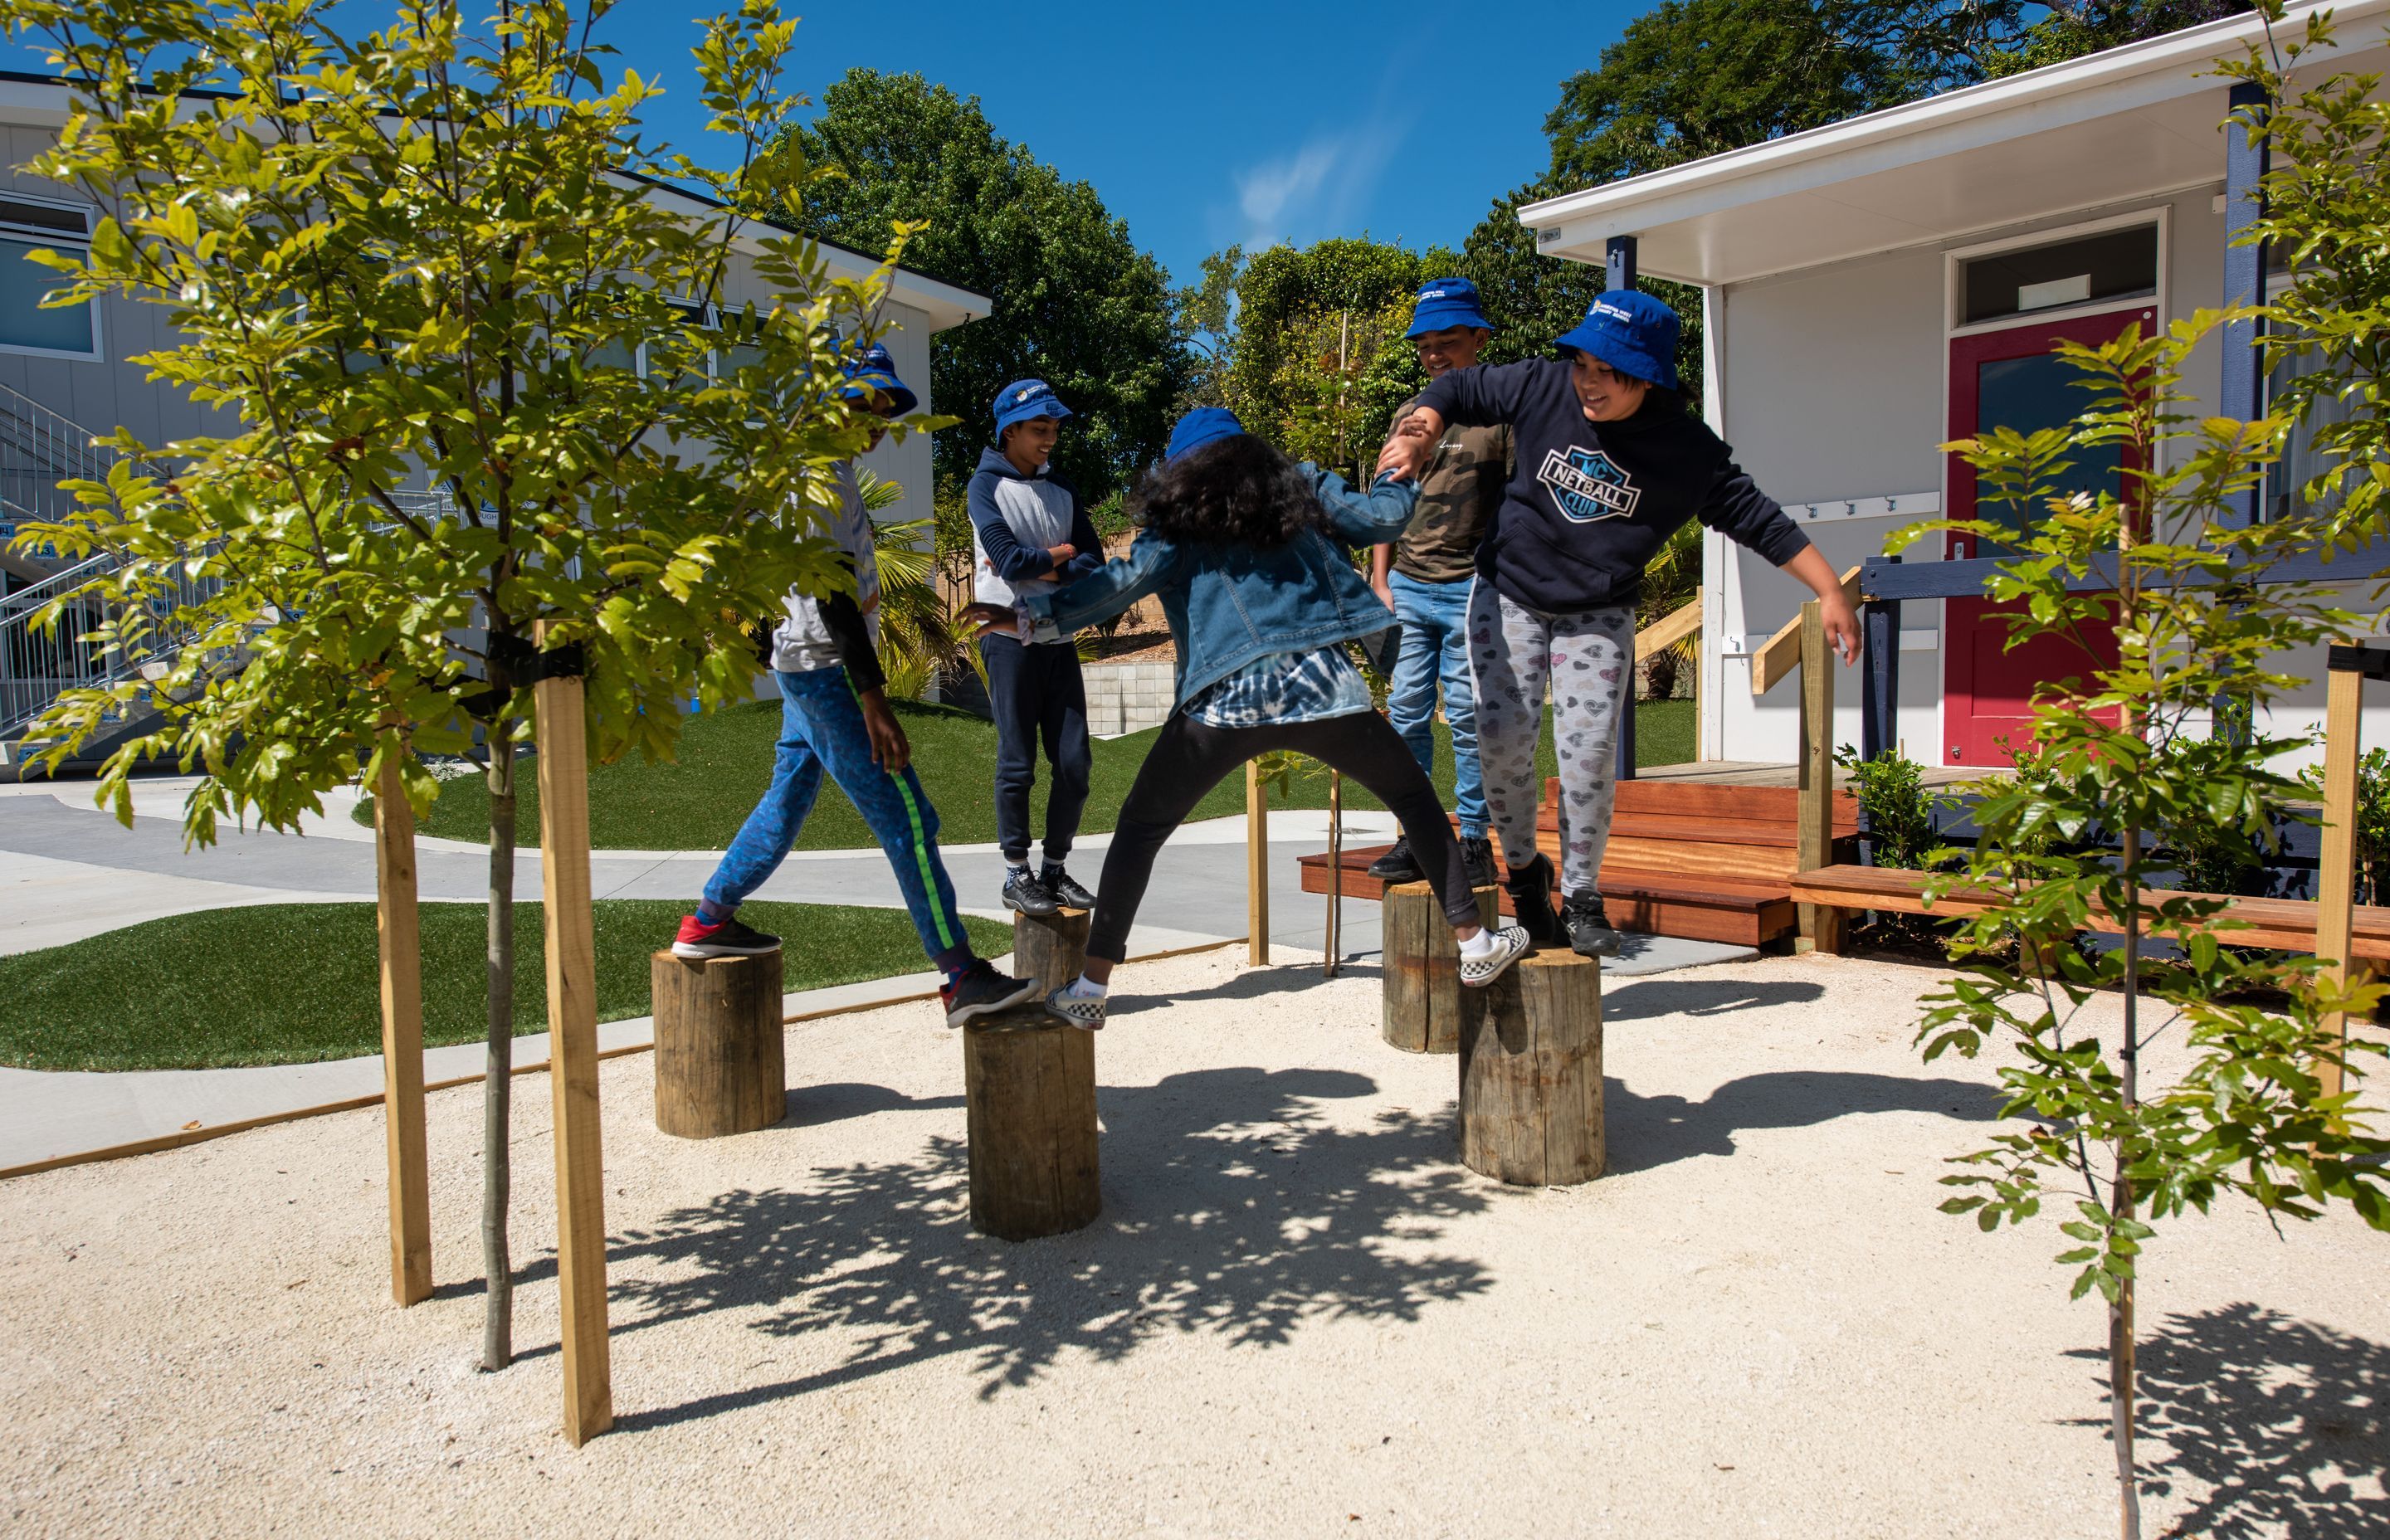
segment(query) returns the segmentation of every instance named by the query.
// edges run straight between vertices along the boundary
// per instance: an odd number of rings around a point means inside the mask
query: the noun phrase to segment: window
[[[92,217],[88,208],[10,196],[0,196],[0,347],[86,358],[99,356],[96,315],[94,303],[54,309],[42,308],[42,297],[61,283],[60,274],[29,260],[32,252],[45,248],[77,252],[88,243]]]
[[[2288,518],[2308,482],[2332,463],[2317,452],[2315,441],[2319,429],[2347,421],[2356,408],[2345,396],[2325,396],[2311,402],[2301,420],[2293,427],[2281,458],[2268,470],[2266,494],[2268,516],[2275,520]],[[2266,384],[2269,408],[2289,383],[2317,367],[2312,354],[2287,356],[2276,365]],[[2322,512],[2339,500],[2335,495],[2316,509]]]
[[[2158,282],[2159,232],[2155,223],[2094,233],[2049,244],[2008,250],[1964,260],[1960,263],[1960,324],[1967,326],[2072,306],[2155,297]]]

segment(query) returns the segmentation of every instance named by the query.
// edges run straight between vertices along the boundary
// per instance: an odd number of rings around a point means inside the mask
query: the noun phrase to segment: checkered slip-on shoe
[[[1519,958],[1532,950],[1532,942],[1524,926],[1513,924],[1493,930],[1494,949],[1489,955],[1478,958],[1461,957],[1459,965],[1460,982],[1466,986],[1482,988],[1493,982]]]

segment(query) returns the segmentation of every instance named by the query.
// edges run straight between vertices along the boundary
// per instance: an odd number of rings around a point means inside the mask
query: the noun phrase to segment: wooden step
[[[1614,800],[1614,813],[1717,820],[1729,823],[1781,824],[1789,828],[1797,820],[1800,793],[1796,789],[1638,779],[1618,781]],[[1857,798],[1847,790],[1834,794],[1833,818],[1836,835],[1856,834],[1857,826]],[[1558,777],[1547,777],[1544,801],[1546,809],[1557,808],[1559,800]]]
[[[1611,919],[1621,930],[1755,946],[1792,932],[1796,916],[1785,884],[1669,870],[1649,870],[1605,861],[1600,879]],[[1348,848],[1342,853],[1341,891],[1346,898],[1380,901],[1385,883],[1368,875],[1367,868],[1389,845]],[[1326,894],[1331,879],[1327,854],[1320,853],[1299,857],[1303,892]],[[1506,891],[1500,900],[1505,915],[1515,913]]]

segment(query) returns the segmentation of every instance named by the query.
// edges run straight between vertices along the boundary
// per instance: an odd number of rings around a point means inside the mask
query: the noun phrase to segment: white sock
[[[1083,974],[1062,990],[1064,997],[1081,999],[1100,999],[1106,997],[1109,984],[1095,982]]]
[[[1475,959],[1490,956],[1496,948],[1495,931],[1489,927],[1482,927],[1475,936],[1458,941],[1459,954],[1463,958]]]

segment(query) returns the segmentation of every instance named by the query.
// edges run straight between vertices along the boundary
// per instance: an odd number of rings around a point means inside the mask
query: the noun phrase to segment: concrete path
[[[91,782],[0,785],[0,954],[33,950],[162,916],[232,906],[287,902],[372,902],[376,883],[370,832],[349,817],[353,798],[339,799],[300,836],[228,828],[210,850],[185,849],[179,815],[189,779],[160,776],[136,783],[135,821],[129,829],[91,805]],[[225,1124],[378,1095],[382,1076],[379,1055],[330,1063],[205,1071],[68,1073],[0,1069],[0,1169]],[[1244,819],[1234,816],[1186,826],[1163,851],[1131,945],[1134,957],[1246,934]],[[1327,814],[1295,809],[1271,815],[1270,935],[1273,945],[1315,953],[1325,948],[1325,899],[1301,892],[1296,855],[1326,848]],[[901,908],[901,892],[880,852],[796,852],[756,896],[785,901]],[[719,853],[603,851],[593,853],[593,891],[598,898],[695,899]],[[418,847],[418,888],[426,901],[482,901],[487,859],[480,846],[428,838]],[[1751,956],[1749,948],[1667,938],[1638,938],[1604,972],[1622,978]],[[1004,864],[994,844],[944,846],[944,853],[965,910],[996,918]],[[790,996],[790,1012],[884,1003],[933,990],[935,976],[925,974]],[[1378,904],[1355,901],[1344,905],[1339,951],[1346,959],[1372,956],[1381,947]],[[478,1075],[482,1048],[470,1045],[427,1051],[428,1081]],[[1345,840],[1358,845],[1392,840],[1394,821],[1385,813],[1346,813]],[[627,1047],[649,1041],[644,1019],[601,1027],[602,1047]],[[539,853],[527,849],[519,859],[518,893],[540,892]],[[1109,835],[1083,839],[1082,872],[1092,880]],[[518,1040],[518,1065],[546,1060],[545,1033]]]

